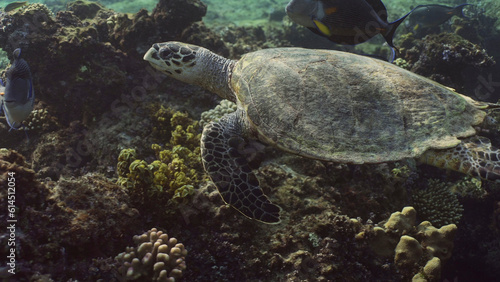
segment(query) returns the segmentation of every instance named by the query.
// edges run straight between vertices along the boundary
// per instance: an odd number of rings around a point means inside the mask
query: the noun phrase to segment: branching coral
[[[448,224],[458,224],[463,212],[463,207],[459,202],[456,195],[450,192],[450,185],[439,181],[430,179],[428,185],[428,189],[415,191],[413,195],[413,200],[415,208],[419,211],[419,215],[422,220],[430,221],[434,226],[439,227]]]
[[[192,150],[194,150],[199,147],[201,135],[199,133],[199,126],[197,121],[194,121],[190,118],[189,118],[187,113],[175,112],[170,120],[171,125],[174,129],[171,133],[170,145],[175,146],[179,146],[181,145]]]
[[[173,282],[182,277],[183,272],[186,268],[185,258],[187,254],[187,251],[182,243],[178,243],[177,238],[169,238],[167,234],[157,230],[156,228],[154,228],[139,236],[135,235],[133,239],[138,247],[127,247],[125,252],[121,253],[115,258],[121,265],[118,270],[122,277],[127,280],[144,281],[169,281]]]
[[[162,106],[158,108],[154,106],[152,110],[154,113],[152,117],[153,124],[152,133],[157,140],[170,140],[168,146],[172,147],[176,145],[181,145],[190,149],[190,150],[194,150],[199,147],[200,138],[199,129],[200,128],[198,122],[191,119],[187,113],[176,112],[169,108]]]

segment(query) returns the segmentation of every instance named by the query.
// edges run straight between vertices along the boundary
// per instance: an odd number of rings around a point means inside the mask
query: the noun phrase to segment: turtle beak
[[[165,71],[168,67],[166,63],[159,57],[159,48],[158,44],[154,44],[146,53],[143,58],[144,60],[149,62],[153,67],[154,68],[160,71]]]

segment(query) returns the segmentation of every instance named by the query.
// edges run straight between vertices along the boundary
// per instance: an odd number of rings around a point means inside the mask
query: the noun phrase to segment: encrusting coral
[[[445,225],[438,229],[432,226],[430,222],[424,221],[415,227],[417,214],[416,210],[412,207],[406,207],[400,212],[394,212],[383,226],[375,226],[372,231],[370,243],[372,250],[380,256],[387,258],[394,257],[394,263],[401,273],[408,279],[413,276],[414,281],[438,281],[441,276],[441,265],[451,257],[451,253],[453,249],[453,241],[457,228],[455,224]],[[358,233],[357,237],[362,237],[366,235]]]
[[[127,247],[125,252],[118,254],[115,259],[122,265],[118,269],[120,274],[125,280],[146,281],[166,281],[173,282],[182,277],[183,272],[186,268],[185,258],[187,255],[187,251],[182,243],[178,243],[177,238],[169,238],[167,234],[157,230],[156,228],[154,228],[141,235],[136,235],[133,239],[138,247]]]

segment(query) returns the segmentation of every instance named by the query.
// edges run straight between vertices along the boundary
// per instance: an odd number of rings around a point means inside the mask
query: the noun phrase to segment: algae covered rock
[[[401,60],[405,59],[405,68],[413,72],[430,78],[433,80],[455,89],[460,92],[472,97],[476,95],[476,88],[482,85],[478,79],[481,75],[485,76],[496,62],[489,52],[482,46],[471,42],[456,34],[444,32],[440,34],[430,34],[422,39],[416,39],[411,33],[402,36],[401,49]],[[478,96],[479,100],[484,98]]]

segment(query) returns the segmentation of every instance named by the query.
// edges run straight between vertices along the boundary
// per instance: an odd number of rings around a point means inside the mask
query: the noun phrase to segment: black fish
[[[4,8],[4,12],[8,12],[12,11],[16,9],[24,6],[27,5],[27,1],[22,1],[24,2],[17,1],[19,2],[14,2],[10,3]]]
[[[414,8],[411,13],[409,17],[409,25],[413,26],[414,30],[421,28],[427,28],[436,26],[441,24],[445,22],[455,15],[463,18],[467,18],[463,13],[463,8],[468,5],[472,4],[462,4],[455,7],[451,7],[440,5],[420,5]]]
[[[22,126],[22,122],[27,118],[33,109],[35,96],[32,82],[32,78],[29,66],[25,60],[21,58],[21,49],[17,48],[14,52],[14,61],[11,67],[6,71],[6,84],[4,89],[4,93],[0,99],[0,106],[1,110],[5,115],[7,121],[11,129],[18,129]]]
[[[352,45],[361,43],[366,41],[378,34],[382,35],[390,46],[394,49],[393,38],[394,34],[397,28],[410,13],[391,23],[387,22],[387,11],[381,0],[293,0],[287,5],[286,10],[291,20],[310,29],[312,31],[336,43]]]

